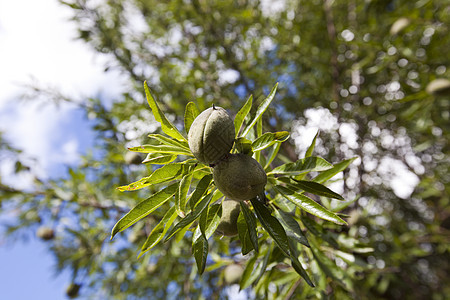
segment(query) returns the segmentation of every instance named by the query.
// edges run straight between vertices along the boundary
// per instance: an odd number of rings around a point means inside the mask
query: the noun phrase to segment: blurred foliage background
[[[138,260],[138,249],[162,213],[157,211],[111,242],[108,236],[114,223],[133,206],[156,190],[149,189],[133,193],[120,193],[115,189],[151,172],[151,166],[125,162],[126,148],[145,143],[147,134],[160,131],[144,99],[143,82],[147,80],[167,115],[182,128],[184,108],[189,101],[195,101],[201,111],[215,103],[235,114],[250,94],[258,101],[276,82],[280,83],[276,97],[263,121],[266,131],[286,130],[291,132],[291,139],[282,145],[281,154],[293,161],[303,156],[308,145],[303,142],[307,133],[310,143],[317,129],[321,129],[316,148],[317,154],[332,162],[359,157],[332,186],[352,203],[344,210],[349,226],[339,226],[305,216],[301,224],[307,236],[321,247],[323,253],[314,253],[315,260],[303,262],[318,286],[310,289],[299,276],[272,265],[245,290],[249,298],[424,299],[445,299],[450,293],[450,228],[449,185],[450,79],[450,2],[446,0],[403,0],[221,1],[186,0],[180,1],[126,0],[97,1],[59,1],[73,10],[73,22],[77,23],[80,39],[110,58],[104,72],[119,69],[127,83],[126,92],[118,99],[77,99],[43,88],[33,88],[33,94],[40,99],[71,102],[79,106],[94,125],[96,144],[78,168],[68,168],[68,177],[43,181],[36,176],[33,190],[21,190],[0,180],[0,213],[15,211],[18,221],[7,225],[11,240],[45,225],[54,229],[55,236],[48,241],[48,249],[57,258],[59,270],[71,270],[74,282],[82,285],[80,292],[86,298],[134,299],[139,298],[228,298],[232,286],[224,280],[223,269],[228,263],[242,264],[249,259],[240,254],[236,241],[214,237],[206,272],[200,278],[196,273],[188,239],[181,237],[155,248]],[[16,150],[1,138],[0,155],[16,162],[16,173],[34,173]]]

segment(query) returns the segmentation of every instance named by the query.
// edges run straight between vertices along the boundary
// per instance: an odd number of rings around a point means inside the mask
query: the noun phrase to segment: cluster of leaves
[[[347,224],[337,213],[348,206],[351,202],[345,202],[333,210],[328,209],[309,197],[304,193],[309,193],[331,199],[344,200],[341,196],[322,184],[346,168],[355,158],[345,160],[334,165],[320,157],[312,156],[317,135],[310,146],[304,158],[275,167],[272,163],[278,153],[281,143],[289,138],[289,132],[263,133],[261,118],[275,96],[277,84],[266,98],[260,103],[253,118],[248,115],[252,106],[252,95],[236,115],[234,123],[237,137],[233,151],[255,156],[263,166],[268,176],[267,194],[250,200],[253,210],[242,202],[238,222],[239,239],[243,256],[255,249],[254,259],[249,260],[241,282],[241,287],[247,287],[255,278],[251,279],[256,257],[265,257],[258,268],[260,276],[265,272],[268,263],[284,260],[279,256],[269,259],[272,252],[279,252],[290,260],[293,268],[311,286],[315,286],[299,260],[298,244],[312,248],[298,223],[302,214],[306,212],[319,218],[341,225]],[[162,241],[166,242],[177,234],[184,236],[188,230],[192,232],[192,252],[195,258],[199,274],[203,273],[207,264],[208,248],[208,240],[214,233],[220,221],[222,211],[221,200],[225,197],[213,184],[211,168],[189,157],[193,157],[185,137],[168,119],[158,105],[146,83],[144,84],[147,100],[155,118],[161,125],[162,130],[167,136],[150,133],[149,138],[156,140],[158,144],[144,145],[130,148],[129,150],[148,154],[143,163],[159,165],[150,175],[128,185],[119,187],[119,191],[131,191],[159,184],[165,184],[160,190],[138,204],[117,222],[112,231],[111,238],[147,216],[168,201],[172,202],[161,220],[152,230],[142,246],[140,255],[148,251]],[[191,102],[186,106],[184,123],[187,134],[192,123],[199,113],[195,104]],[[259,241],[257,219],[266,232],[273,240],[276,246],[267,246],[267,242]],[[318,174],[311,180],[304,180],[310,171]],[[179,156],[181,161],[173,162]],[[266,246],[260,247],[260,242]]]
[[[344,1],[283,1],[283,5],[272,6],[266,1],[181,1],[131,0],[109,1],[69,0],[61,2],[70,7],[81,38],[96,51],[109,57],[107,70],[120,70],[127,89],[117,99],[79,99],[39,89],[32,96],[76,103],[95,124],[98,147],[85,157],[81,166],[71,169],[67,177],[48,181],[37,180],[32,192],[14,188],[3,180],[0,189],[2,211],[15,211],[19,220],[7,230],[24,237],[39,224],[52,225],[57,235],[47,246],[58,262],[58,269],[68,269],[76,280],[83,282],[82,294],[103,298],[219,298],[226,295],[227,288],[222,279],[222,266],[232,263],[254,265],[248,282],[255,282],[247,291],[250,296],[265,298],[278,297],[382,298],[397,299],[420,298],[445,299],[449,293],[450,207],[449,149],[450,131],[449,96],[426,93],[426,86],[437,78],[450,78],[449,26],[450,18],[448,0]],[[268,94],[271,83],[280,82],[277,99],[260,120],[261,126],[274,134],[288,130],[293,138],[255,153],[259,161],[268,160],[275,146],[280,149],[272,164],[278,166],[296,161],[308,146],[298,142],[314,127],[322,128],[313,152],[331,162],[342,161],[355,156],[361,157],[343,171],[345,180],[335,182],[345,199],[360,198],[343,210],[338,209],[343,202],[320,197],[321,205],[340,216],[348,213],[349,228],[310,215],[302,210],[292,211],[293,204],[268,185],[269,208],[284,227],[279,211],[287,212],[298,222],[311,247],[299,247],[299,259],[317,286],[310,289],[291,267],[286,267],[277,257],[289,261],[277,246],[265,242],[271,238],[266,230],[258,230],[258,255],[240,257],[242,246],[238,239],[222,239],[214,235],[210,237],[206,271],[200,278],[191,251],[191,230],[181,231],[165,243],[158,243],[149,254],[136,261],[136,245],[142,245],[173,204],[168,201],[111,242],[102,240],[113,224],[141,199],[166,187],[166,183],[156,184],[134,193],[119,193],[114,188],[155,172],[155,165],[126,166],[123,159],[124,149],[133,144],[146,144],[141,131],[137,140],[126,132],[142,124],[151,124],[146,133],[162,133],[152,127],[154,119],[142,103],[144,77],[161,99],[158,104],[177,128],[181,128],[186,105],[193,97],[201,111],[214,103],[233,111],[239,111],[247,94]],[[256,133],[252,128],[243,139],[237,138],[237,151],[250,154]],[[398,194],[396,188],[403,184],[408,191],[405,172],[420,181],[412,193]],[[182,161],[174,155],[164,155],[160,152],[148,156],[152,162]],[[16,153],[1,161],[20,161],[22,175],[29,175],[22,154]],[[310,116],[310,111],[328,114],[318,123]],[[403,29],[392,31],[393,23],[407,19]],[[287,177],[274,176],[277,183]],[[201,179],[192,177],[193,186]],[[289,184],[302,185],[290,178]],[[299,180],[314,181],[311,176]],[[311,199],[319,199],[308,192]],[[249,111],[254,116],[256,107]]]

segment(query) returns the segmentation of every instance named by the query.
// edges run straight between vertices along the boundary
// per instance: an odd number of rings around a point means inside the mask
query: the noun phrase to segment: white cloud
[[[3,1],[0,5],[0,86],[0,130],[7,133],[6,137],[17,147],[21,148],[29,156],[37,158],[39,174],[47,176],[50,168],[56,164],[77,162],[81,145],[73,133],[80,128],[80,124],[72,124],[72,135],[61,134],[64,122],[73,115],[73,107],[63,104],[59,109],[49,106],[38,109],[39,104],[32,102],[18,102],[17,97],[24,92],[22,85],[31,83],[31,78],[36,79],[39,84],[56,88],[64,94],[79,100],[100,93],[110,101],[123,90],[124,84],[120,79],[118,72],[103,72],[107,56],[95,54],[87,45],[75,39],[76,28],[74,23],[69,22],[71,15],[70,9],[53,0],[25,0],[21,1]]]

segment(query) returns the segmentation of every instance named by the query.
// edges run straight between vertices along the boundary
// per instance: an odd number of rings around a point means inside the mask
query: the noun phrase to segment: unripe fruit
[[[244,270],[242,266],[237,264],[231,264],[233,265],[228,265],[224,270],[224,277],[225,281],[227,284],[231,284],[238,283],[241,278],[243,274]]]
[[[222,202],[222,215],[218,226],[216,230],[219,233],[225,236],[234,236],[238,234],[237,222],[240,211],[240,205],[239,201],[227,199]]]
[[[217,164],[213,170],[213,175],[215,184],[220,191],[228,198],[238,200],[249,200],[263,193],[267,181],[267,177],[265,172],[261,165],[256,160],[249,156],[244,154],[231,154]]]
[[[54,237],[55,236],[54,231],[52,228],[46,226],[42,226],[38,228],[37,232],[37,236],[43,240],[45,241],[52,240]]]
[[[400,18],[393,23],[391,27],[390,32],[391,35],[395,35],[399,33],[411,24],[410,20],[407,18],[403,17],[401,18]]]
[[[450,95],[450,80],[442,78],[439,78],[432,81],[428,84],[426,88],[426,92],[433,95],[442,95],[442,96],[446,95]]]
[[[188,141],[190,149],[194,155],[201,163],[208,164],[213,164],[230,152],[234,142],[235,132],[233,120],[230,118],[225,109],[213,106],[212,108],[207,109],[197,116],[197,118],[193,121],[188,134]]]
[[[132,151],[125,153],[125,158],[124,158],[126,163],[129,164],[141,164],[142,160],[141,156],[138,153],[134,152],[130,152]]]
[[[81,285],[80,284],[72,283],[67,287],[66,291],[66,295],[70,298],[74,298],[78,297],[79,291],[81,287]]]

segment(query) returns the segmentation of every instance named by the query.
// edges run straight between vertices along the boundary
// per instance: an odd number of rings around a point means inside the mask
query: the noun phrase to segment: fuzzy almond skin
[[[230,154],[216,165],[213,170],[213,175],[215,184],[220,191],[228,198],[242,201],[251,199],[262,193],[267,182],[267,177],[265,172],[261,165],[256,160],[249,156],[244,154]]]
[[[216,230],[219,233],[225,236],[234,236],[238,234],[237,221],[240,211],[240,205],[239,201],[229,199],[225,199],[222,203],[222,215],[218,226]]]
[[[211,107],[200,113],[191,125],[188,135],[189,148],[197,159],[202,163],[207,164],[213,164],[230,152],[234,142],[235,134],[234,123],[226,111],[226,110],[220,107]]]

